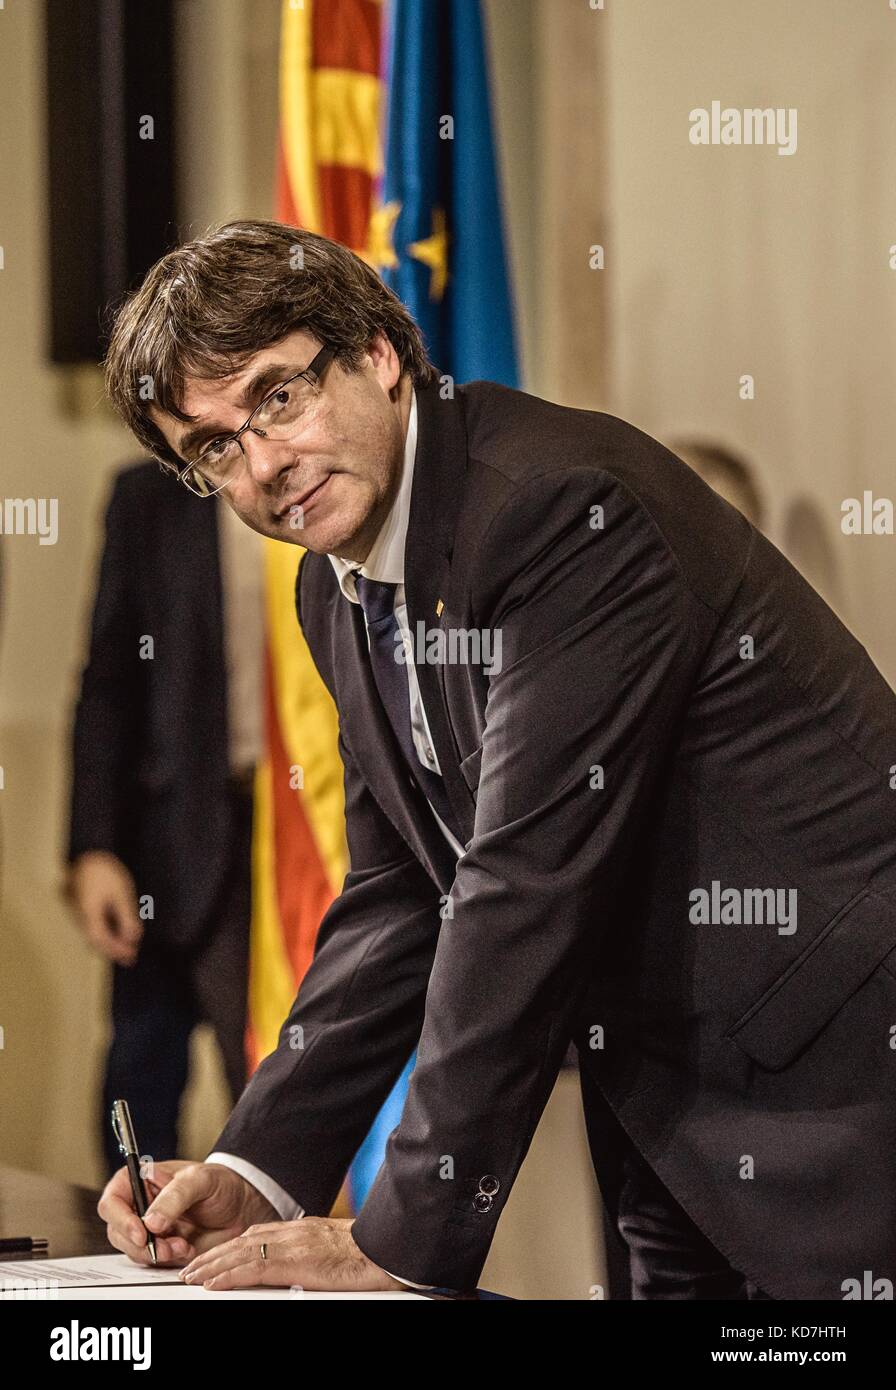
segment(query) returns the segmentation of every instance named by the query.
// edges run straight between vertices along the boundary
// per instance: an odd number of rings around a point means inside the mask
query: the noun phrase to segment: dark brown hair
[[[116,409],[144,447],[164,463],[178,469],[183,465],[147,414],[151,405],[186,423],[194,419],[182,410],[186,378],[215,379],[237,372],[251,356],[293,331],[304,330],[332,348],[345,371],[359,370],[364,352],[380,331],[390,338],[403,369],[417,386],[433,381],[439,374],[427,355],[419,328],[406,308],[366,262],[336,241],[274,221],[246,220],[228,223],[169,252],[150,269],[139,289],[128,296],[115,314],[105,366],[107,392]]]

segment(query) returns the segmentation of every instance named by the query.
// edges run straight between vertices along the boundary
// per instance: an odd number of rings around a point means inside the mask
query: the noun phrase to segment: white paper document
[[[51,1287],[62,1289],[167,1283],[178,1283],[176,1268],[159,1269],[137,1265],[121,1253],[109,1255],[76,1257],[63,1260],[33,1260],[17,1262],[0,1261],[0,1292],[16,1288]]]
[[[200,1286],[178,1284],[166,1284],[61,1290],[57,1296],[61,1301],[162,1301],[255,1301],[278,1300],[304,1301],[335,1300],[401,1300],[428,1301],[421,1295],[410,1292],[406,1294],[398,1291],[334,1292],[306,1291],[295,1289],[267,1287],[232,1290],[207,1290]]]
[[[0,1301],[42,1297],[65,1300],[223,1300],[288,1299],[294,1301],[329,1299],[407,1299],[427,1301],[422,1295],[410,1291],[330,1293],[290,1288],[267,1288],[213,1291],[181,1283],[176,1267],[156,1269],[136,1264],[120,1253],[102,1256],[75,1257],[65,1260],[0,1261]]]

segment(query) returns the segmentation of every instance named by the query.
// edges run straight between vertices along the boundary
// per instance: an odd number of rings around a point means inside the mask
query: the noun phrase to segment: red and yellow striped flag
[[[256,775],[253,844],[253,897],[250,959],[248,1049],[251,1069],[276,1045],[278,1032],[311,959],[320,919],[340,888],[347,865],[341,764],[337,753],[337,713],[312,661],[295,617],[294,582],[302,548],[266,539],[266,756]],[[278,156],[277,216],[284,221],[331,237],[366,255],[375,182],[382,170],[380,125],[383,84],[380,74],[382,3],[378,0],[283,0],[280,66],[280,134]]]

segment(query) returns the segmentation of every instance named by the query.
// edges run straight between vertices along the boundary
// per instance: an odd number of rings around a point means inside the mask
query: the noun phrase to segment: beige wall
[[[772,538],[782,539],[788,509],[805,494],[816,500],[841,576],[841,611],[892,683],[896,676],[896,634],[890,614],[896,569],[893,537],[844,537],[840,530],[840,504],[866,489],[893,497],[892,443],[896,430],[893,365],[896,348],[896,273],[888,267],[889,246],[896,241],[896,146],[888,113],[896,83],[896,14],[886,3],[844,4],[837,0],[752,0],[749,5],[715,0],[642,0],[636,5],[607,2],[606,23],[610,109],[611,220],[607,268],[614,352],[613,409],[659,437],[698,430],[736,445],[753,457],[772,509]],[[730,107],[797,107],[798,150],[790,157],[762,147],[694,147],[688,140],[688,112],[717,100]],[[756,378],[755,401],[738,400],[738,381],[747,372]]]

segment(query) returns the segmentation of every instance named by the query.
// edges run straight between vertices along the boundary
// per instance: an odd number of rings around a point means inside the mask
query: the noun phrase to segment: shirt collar
[[[329,555],[342,592],[351,602],[358,603],[354,580],[355,572],[376,581],[403,584],[405,551],[417,442],[417,410],[416,393],[412,390],[400,485],[391,508],[363,564],[333,555]]]

